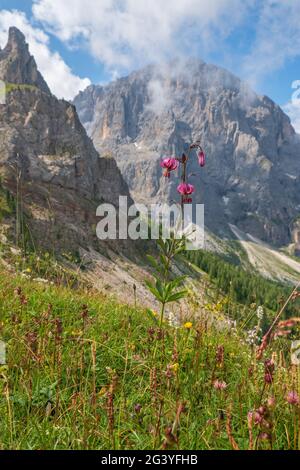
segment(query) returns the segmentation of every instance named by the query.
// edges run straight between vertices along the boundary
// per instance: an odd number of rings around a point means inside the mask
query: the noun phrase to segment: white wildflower
[[[256,313],[258,320],[262,320],[262,319],[264,315],[264,311],[262,306],[258,306]]]
[[[176,328],[180,327],[180,322],[178,316],[172,312],[168,312],[167,314],[167,318],[169,325]]]
[[[246,340],[249,345],[253,346],[259,343],[261,339],[262,334],[262,330],[261,325],[264,315],[264,311],[262,306],[258,306],[256,313],[256,314],[258,321],[257,325],[251,330],[248,331]]]

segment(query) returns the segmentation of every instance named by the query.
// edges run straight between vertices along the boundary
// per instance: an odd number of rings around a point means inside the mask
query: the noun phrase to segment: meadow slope
[[[7,363],[1,366],[0,449],[158,449],[162,448],[199,449],[271,449],[300,449],[299,416],[299,370],[292,366],[281,342],[275,342],[268,349],[264,358],[257,362],[254,348],[247,343],[247,337],[238,324],[228,321],[223,313],[222,302],[205,304],[212,321],[194,317],[192,303],[190,309],[190,317],[176,327],[167,321],[159,329],[155,312],[127,306],[83,287],[76,290],[26,278],[0,269],[0,334],[7,347]],[[219,318],[231,328],[220,328]]]

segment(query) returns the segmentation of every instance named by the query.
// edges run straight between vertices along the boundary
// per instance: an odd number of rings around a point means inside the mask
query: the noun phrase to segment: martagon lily
[[[181,165],[182,170],[181,173],[181,183],[177,186],[177,190],[181,197],[181,205],[183,211],[183,205],[187,203],[191,203],[192,199],[191,195],[194,193],[195,189],[193,185],[188,182],[187,172],[187,168],[188,162],[192,155],[192,153],[195,149],[197,151],[197,155],[198,161],[200,167],[204,167],[206,162],[206,156],[199,141],[196,141],[189,146],[187,153],[183,153],[181,157],[168,157],[163,159],[160,164],[163,169],[164,167],[164,176],[170,178],[170,173],[175,170]]]
[[[192,198],[187,196],[190,196],[194,191],[194,187],[192,184],[186,183],[182,183],[178,185],[177,190],[179,194],[181,194],[184,203],[190,203],[192,202]]]
[[[175,170],[177,169],[179,165],[179,161],[175,158],[164,158],[161,163],[161,167],[165,169],[164,174],[164,176],[169,178],[170,176],[170,172]]]

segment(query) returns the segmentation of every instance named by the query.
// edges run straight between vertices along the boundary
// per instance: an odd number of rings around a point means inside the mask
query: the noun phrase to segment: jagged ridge
[[[97,243],[94,226],[96,222],[95,213],[97,205],[103,201],[111,202],[117,205],[119,194],[129,195],[128,189],[113,158],[100,158],[79,120],[74,106],[66,101],[57,99],[51,92],[38,70],[34,59],[30,54],[23,34],[15,28],[10,28],[7,46],[0,53],[0,78],[9,84],[6,95],[6,104],[0,105],[0,172],[6,188],[17,197],[22,197],[22,204],[30,220],[30,225],[38,244],[70,249]]]

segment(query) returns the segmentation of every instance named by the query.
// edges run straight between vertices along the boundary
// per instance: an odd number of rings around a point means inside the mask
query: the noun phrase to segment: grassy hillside
[[[275,341],[269,346],[264,359],[272,357],[272,362],[257,361],[254,348],[247,343],[248,334],[228,322],[222,312],[222,303],[211,303],[205,306],[211,321],[197,313],[197,308],[191,305],[189,315],[184,324],[175,327],[166,322],[159,329],[156,313],[119,304],[84,288],[75,290],[9,273],[0,269],[0,337],[7,345],[7,364],[1,366],[0,449],[157,449],[162,448],[203,449],[259,448],[290,449],[300,448],[299,413],[298,393],[300,384],[299,369],[289,364],[289,354],[285,354],[283,342]]]

